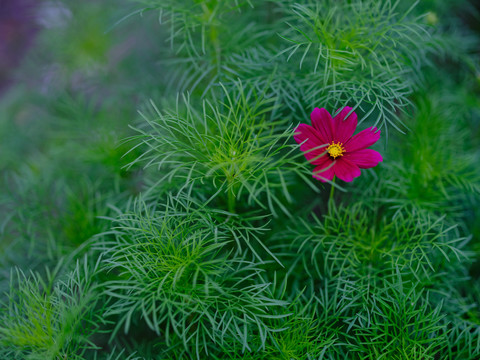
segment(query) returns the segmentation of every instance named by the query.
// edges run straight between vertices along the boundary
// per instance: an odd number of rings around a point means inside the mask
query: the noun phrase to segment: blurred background
[[[135,122],[137,109],[140,104],[160,91],[162,69],[159,63],[159,36],[151,31],[159,26],[147,18],[140,21],[125,16],[137,9],[134,3],[122,0],[48,1],[22,0],[0,0],[0,189],[0,290],[7,286],[8,268],[14,264],[22,268],[43,269],[78,247],[87,239],[106,228],[96,216],[109,214],[107,204],[114,204],[117,199],[137,193],[140,185],[136,170],[126,172],[124,167],[132,157],[124,156],[131,146],[120,141],[131,134],[128,125]]]
[[[37,162],[36,156],[47,153],[53,144],[80,138],[99,141],[102,136],[114,136],[117,130],[125,131],[126,119],[131,118],[140,99],[159,82],[154,79],[155,69],[155,39],[142,25],[149,25],[145,22],[136,22],[133,27],[124,22],[121,27],[115,27],[115,23],[128,13],[132,5],[122,1],[60,1],[0,0],[0,82],[1,110],[0,132],[1,144],[0,169],[16,168],[27,161]],[[111,132],[101,133],[99,127],[107,127]],[[72,133],[62,132],[71,125]]]

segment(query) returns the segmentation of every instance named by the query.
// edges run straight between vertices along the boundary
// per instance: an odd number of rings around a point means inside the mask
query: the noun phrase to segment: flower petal
[[[310,161],[311,164],[316,165],[321,165],[327,160],[331,160],[331,159],[325,151],[325,148],[320,149],[322,150],[323,155],[319,156],[320,155],[314,156],[313,156],[309,159],[310,158],[306,158]],[[312,153],[315,151],[317,150],[313,150]],[[307,155],[306,153],[305,156]]]
[[[344,147],[347,152],[353,152],[358,150],[367,148],[377,142],[380,138],[381,132],[375,127],[370,127],[360,132],[354,136],[348,141],[344,143]]]
[[[378,163],[383,161],[382,155],[378,152],[374,150],[370,149],[359,150],[344,154],[344,158],[350,161],[362,169],[366,169],[374,167],[378,165]]]
[[[321,181],[322,182],[332,181],[334,176],[334,167],[332,166],[332,162],[330,158],[326,157],[325,161],[321,164],[315,167],[313,171],[313,177]]]
[[[334,137],[336,141],[340,141],[343,145],[350,139],[354,132],[357,126],[357,116],[355,112],[351,112],[353,109],[350,107],[346,106],[335,116],[334,121],[335,128],[334,133]]]
[[[300,124],[295,130],[294,138],[297,143],[301,144],[300,149],[304,154],[307,160],[311,161],[315,164],[315,159],[319,157],[325,150],[325,146],[321,146],[325,144],[318,132],[314,128],[309,125],[305,124]]]
[[[343,157],[338,159],[337,159],[333,167],[336,175],[340,179],[346,182],[351,182],[355,178],[361,175],[361,172],[358,166]]]
[[[333,141],[334,137],[334,122],[331,115],[327,110],[323,108],[319,109],[320,108],[315,108],[311,114],[311,119],[312,125],[319,133],[324,143],[329,143]]]

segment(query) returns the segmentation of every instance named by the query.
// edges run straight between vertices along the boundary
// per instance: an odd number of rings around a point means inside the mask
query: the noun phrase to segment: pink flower
[[[297,143],[301,144],[300,149],[308,160],[316,166],[313,171],[313,177],[323,182],[330,181],[336,176],[343,181],[350,182],[361,175],[360,169],[374,168],[383,159],[380,153],[368,148],[378,141],[380,137],[380,131],[375,127],[368,128],[352,136],[357,126],[357,116],[351,107],[345,107],[334,119],[325,108],[315,108],[311,114],[312,126],[305,124],[300,124],[295,131],[294,138]]]

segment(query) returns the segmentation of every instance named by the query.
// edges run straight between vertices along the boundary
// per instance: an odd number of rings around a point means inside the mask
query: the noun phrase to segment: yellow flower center
[[[342,143],[338,142],[337,144],[334,142],[333,142],[328,146],[327,151],[331,157],[332,157],[335,159],[338,157],[343,156],[343,154],[345,151],[345,150],[342,145],[344,145]]]

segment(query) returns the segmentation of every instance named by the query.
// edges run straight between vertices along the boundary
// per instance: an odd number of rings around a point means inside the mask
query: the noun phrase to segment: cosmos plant
[[[0,179],[0,305],[0,358],[8,360],[111,360],[222,359],[281,360],[392,359],[399,360],[480,359],[480,227],[480,175],[478,164],[480,91],[477,74],[479,32],[468,26],[473,5],[466,1],[204,0],[124,0],[113,3],[66,1],[57,10],[59,28],[39,30],[33,55],[22,66],[28,86],[13,86],[9,96],[1,99],[6,113],[0,112],[0,164],[6,175]],[[43,68],[49,71],[38,83],[32,80]]]

